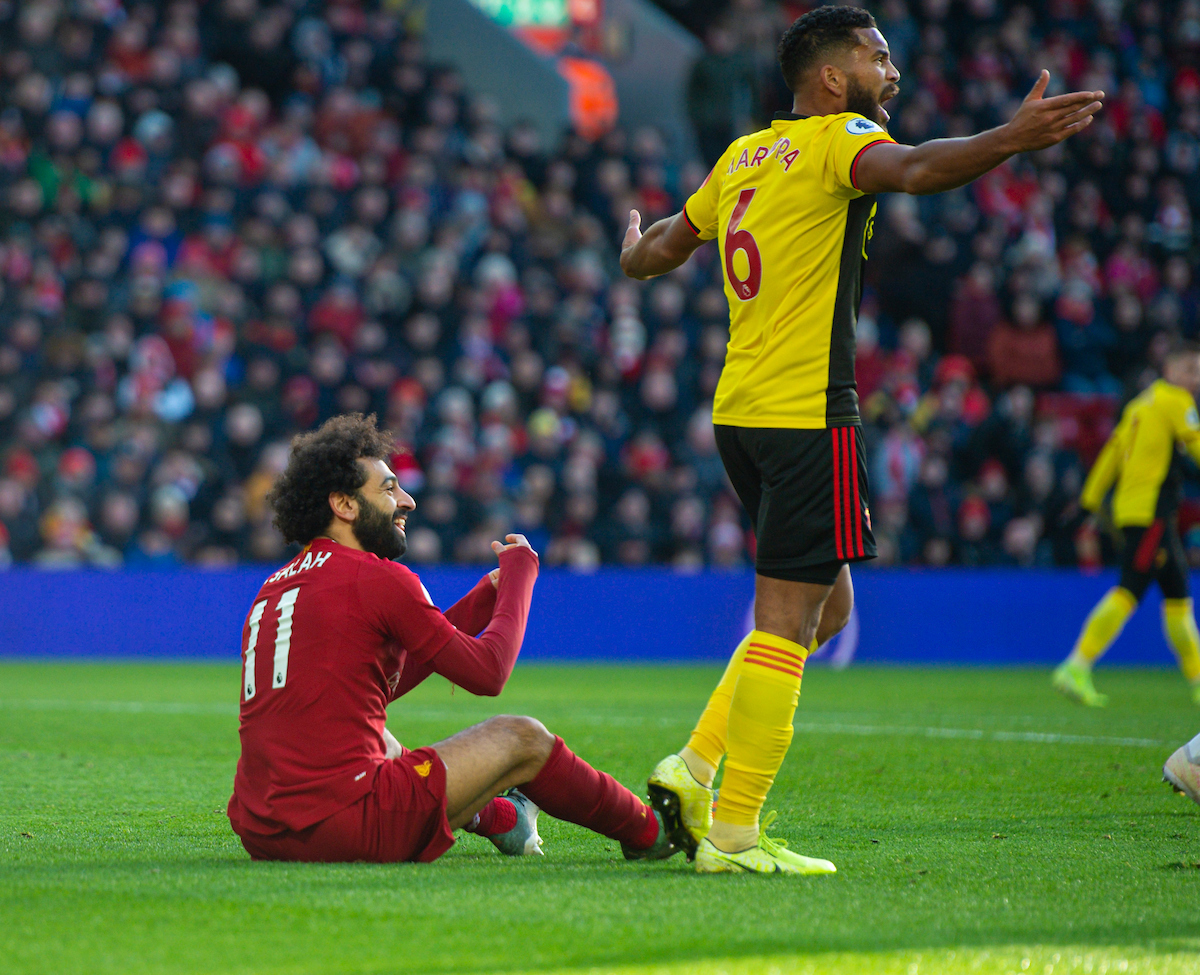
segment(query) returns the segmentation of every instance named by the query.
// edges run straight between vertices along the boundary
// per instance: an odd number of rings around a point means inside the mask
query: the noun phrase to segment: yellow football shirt
[[[861,296],[861,275],[876,208],[875,197],[855,188],[854,171],[863,150],[892,138],[877,124],[856,113],[804,117],[780,112],[771,127],[736,140],[724,153],[701,188],[688,199],[683,214],[701,240],[718,239],[730,312],[730,336],[724,368],[714,398],[714,423],[747,427],[816,429],[859,422],[854,370],[856,320]]]
[[[1179,506],[1181,490],[1177,447],[1181,447],[1200,464],[1200,423],[1194,398],[1187,390],[1159,379],[1127,405],[1118,424],[1090,471],[1081,495],[1081,505],[1091,511],[1098,511],[1109,489],[1116,482],[1113,503],[1113,521],[1117,527],[1149,526],[1157,518],[1171,513]]]

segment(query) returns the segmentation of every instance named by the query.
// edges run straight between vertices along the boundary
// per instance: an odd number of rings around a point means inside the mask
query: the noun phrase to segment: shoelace
[[[773,810],[765,815],[760,824],[760,833],[759,846],[767,853],[771,855],[777,855],[780,850],[788,847],[787,839],[768,837],[765,830],[777,819],[777,811]]]

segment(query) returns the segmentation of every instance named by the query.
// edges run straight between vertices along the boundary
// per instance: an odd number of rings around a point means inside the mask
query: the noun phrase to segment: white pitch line
[[[831,722],[796,722],[793,727],[797,732],[813,734],[844,734],[860,736],[902,736],[1043,744],[1163,748],[1167,743],[1154,738],[1101,736],[1029,731],[1013,731],[931,726],[883,725]],[[0,709],[83,711],[111,713],[128,713],[237,716],[239,709],[236,704],[213,702],[154,702],[48,699],[0,699]],[[570,721],[618,727],[654,725],[663,726],[692,723],[692,717],[618,715],[598,712],[573,712]],[[457,720],[478,721],[489,717],[491,713],[421,708],[406,709],[402,705],[391,718],[401,727],[406,720]]]
[[[1155,739],[1128,737],[1116,737],[1037,732],[999,731],[942,727],[896,726],[866,725],[834,723],[795,723],[794,730],[808,733],[847,734],[869,736],[917,736],[922,737],[1050,744],[1091,745],[1106,745],[1128,747],[1162,747],[1165,743]]]

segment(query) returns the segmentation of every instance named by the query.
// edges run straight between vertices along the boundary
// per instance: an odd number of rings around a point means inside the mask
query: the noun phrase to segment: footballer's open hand
[[[1013,152],[1035,151],[1055,145],[1088,126],[1097,112],[1101,109],[1105,93],[1101,91],[1080,91],[1043,98],[1051,76],[1047,70],[1043,70],[1030,92],[1006,127],[1013,143]]]

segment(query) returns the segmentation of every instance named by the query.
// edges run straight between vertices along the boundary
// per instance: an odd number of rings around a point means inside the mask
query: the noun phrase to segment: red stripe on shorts
[[[1157,519],[1148,527],[1139,544],[1134,557],[1134,568],[1140,572],[1148,572],[1151,568],[1163,534],[1165,523],[1163,519]]]
[[[835,544],[836,556],[839,560],[844,558],[842,539],[840,465],[840,457],[838,428],[831,429],[833,457],[833,490],[834,512]]]
[[[862,536],[862,510],[860,500],[858,471],[857,444],[856,431],[852,428],[847,428],[853,467],[853,496],[857,555],[862,558],[865,554]]]
[[[841,427],[843,443],[842,460],[844,466],[843,481],[843,500],[845,511],[844,519],[846,539],[845,549],[849,557],[853,557],[854,553],[853,526],[851,506],[852,489],[851,484],[851,454],[849,442],[849,427]]]

